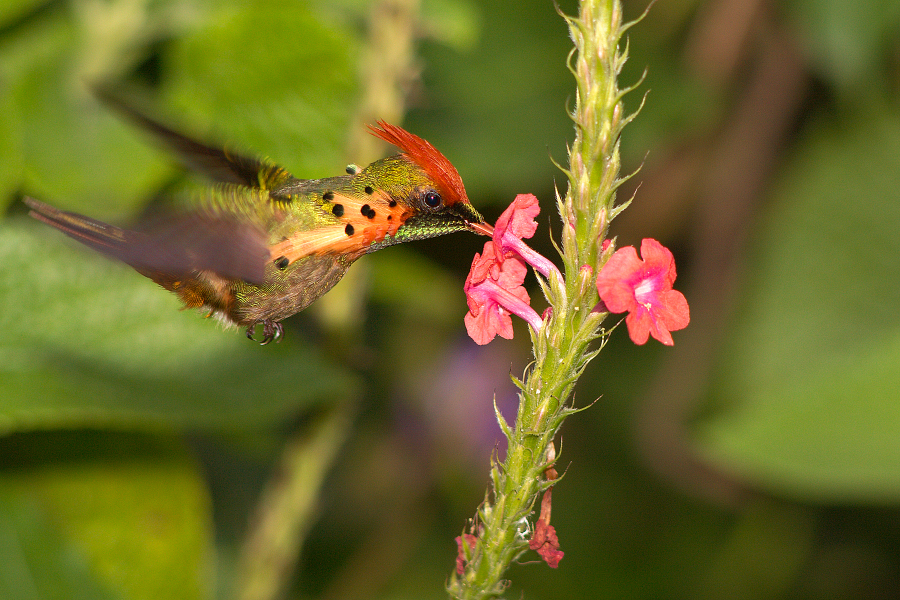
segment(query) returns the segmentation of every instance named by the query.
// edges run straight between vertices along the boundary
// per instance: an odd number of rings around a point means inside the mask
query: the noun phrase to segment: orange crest
[[[427,141],[397,126],[378,120],[378,127],[369,125],[370,132],[377,137],[400,148],[403,152],[404,156],[422,168],[436,184],[447,206],[460,202],[469,202],[461,177],[450,161]]]

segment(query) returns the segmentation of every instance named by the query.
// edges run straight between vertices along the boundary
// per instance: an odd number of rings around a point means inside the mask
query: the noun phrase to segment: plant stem
[[[243,600],[269,600],[281,597],[295,566],[301,547],[300,543],[315,520],[316,506],[322,482],[348,435],[356,410],[355,403],[345,400],[329,408],[316,420],[305,434],[294,433],[284,449],[276,473],[267,486],[259,502],[256,522],[244,544],[239,567],[239,589],[237,597]]]
[[[564,198],[556,198],[562,222],[561,248],[565,271],[564,280],[551,270],[547,280],[539,279],[553,311],[544,328],[531,332],[535,360],[522,381],[514,379],[521,391],[515,427],[510,428],[498,411],[497,417],[508,440],[507,456],[501,465],[496,457],[492,462],[493,493],[488,493],[469,529],[478,540],[470,550],[463,575],[453,574],[447,589],[453,598],[492,598],[500,596],[508,584],[502,578],[510,564],[528,550],[528,520],[541,493],[556,482],[544,472],[556,462],[553,440],[566,417],[576,411],[568,405],[576,380],[599,350],[590,348],[592,342],[603,335],[601,324],[606,313],[592,312],[599,300],[594,279],[608,255],[601,247],[611,219],[622,207],[615,207],[616,189],[620,183],[619,134],[631,117],[625,117],[621,100],[624,92],[618,88],[617,77],[627,57],[619,47],[625,29],[619,0],[582,0],[577,18],[565,16],[575,45],[568,65],[577,81],[576,106],[572,116],[577,134],[569,150],[568,190]]]

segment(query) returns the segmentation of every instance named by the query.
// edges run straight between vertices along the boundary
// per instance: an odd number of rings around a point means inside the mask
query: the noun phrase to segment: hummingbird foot
[[[263,330],[263,339],[259,342],[261,346],[267,345],[274,340],[277,344],[283,336],[283,327],[282,323],[271,320],[262,320]],[[246,334],[248,339],[255,341],[254,334],[257,322],[247,328]]]

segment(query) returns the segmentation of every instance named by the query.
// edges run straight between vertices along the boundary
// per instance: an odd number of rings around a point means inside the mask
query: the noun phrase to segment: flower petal
[[[537,198],[531,194],[518,194],[514,201],[501,215],[495,224],[494,233],[494,241],[499,244],[504,236],[508,234],[518,238],[531,238],[534,234],[538,225],[534,219],[539,214],[540,210]]]
[[[467,331],[472,339],[480,345],[488,344],[496,335],[509,339],[513,338],[513,328],[510,314],[515,314],[526,320],[532,328],[539,329],[542,324],[541,318],[530,306],[530,299],[522,284],[527,273],[527,268],[522,260],[516,256],[512,256],[501,262],[496,257],[494,242],[487,241],[482,254],[476,254],[464,287],[469,310],[464,319]]]
[[[513,329],[510,314],[497,305],[484,307],[477,315],[470,311],[465,315],[464,320],[468,334],[478,345],[484,345],[492,341],[495,336],[499,335],[504,338],[513,339]]]
[[[641,259],[633,247],[620,248],[609,258],[596,278],[598,293],[607,310],[614,313],[629,312],[626,321],[630,337],[635,344],[643,344],[652,336],[666,345],[674,345],[670,332],[686,327],[690,320],[688,303],[681,293],[671,289],[676,276],[674,257],[669,250],[653,239],[643,239],[641,247]]]
[[[619,249],[610,257],[597,276],[597,286],[599,295],[606,305],[610,312],[617,313],[632,311],[637,304],[635,297],[636,278],[643,266],[642,261],[638,258],[636,250],[631,245]]]
[[[555,528],[544,519],[540,518],[535,525],[535,529],[529,543],[529,548],[536,551],[547,564],[552,568],[558,568],[559,562],[564,556],[564,552],[559,549],[560,547]]]
[[[456,537],[456,541],[458,548],[458,553],[456,561],[456,569],[458,575],[464,575],[465,565],[468,562],[466,556],[466,549],[468,549],[470,554],[474,551],[477,543],[477,539],[475,535],[469,534],[465,534]]]
[[[676,273],[674,257],[670,250],[660,244],[657,240],[649,238],[644,238],[641,244],[641,256],[643,260],[645,269],[655,271],[659,271],[665,274],[666,284],[670,289],[676,278]]]
[[[683,329],[690,323],[690,315],[689,306],[686,299],[682,293],[676,290],[670,290],[662,296],[664,304],[664,308],[660,311],[660,315],[668,331],[675,331]]]

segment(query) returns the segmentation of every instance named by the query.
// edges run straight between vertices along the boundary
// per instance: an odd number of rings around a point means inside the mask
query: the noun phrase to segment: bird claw
[[[283,336],[283,323],[270,320],[265,320],[261,322],[263,326],[263,339],[259,342],[261,346],[267,345],[274,340],[277,344]],[[246,333],[248,339],[256,341],[254,337],[256,322],[254,324],[248,327]]]

